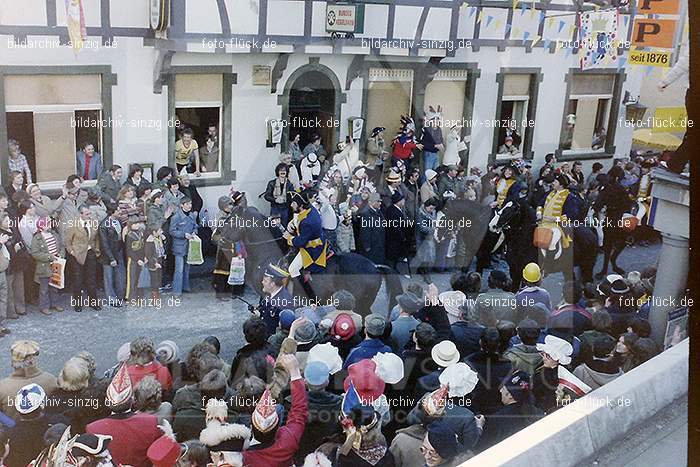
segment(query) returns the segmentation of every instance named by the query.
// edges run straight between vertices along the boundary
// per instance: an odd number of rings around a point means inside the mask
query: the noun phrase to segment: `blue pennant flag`
[[[624,67],[627,61],[627,58],[623,57],[619,57],[618,59],[617,68],[618,70]]]
[[[526,11],[527,7],[526,3],[524,1],[520,3],[521,12],[521,16],[524,15],[525,11]]]
[[[531,32],[526,31],[523,34],[523,41],[527,41],[528,37],[529,39],[530,33]]]
[[[488,28],[493,20],[494,20],[494,17],[489,15],[488,17],[487,15],[486,27]]]
[[[541,23],[544,22],[546,14],[545,16],[545,14],[542,10],[540,13],[540,18],[539,22]]]
[[[565,22],[560,20],[558,30],[558,32],[561,32],[565,25]]]
[[[475,15],[475,13],[477,9],[476,7],[470,7],[469,19],[470,18]]]
[[[362,404],[361,398],[355,388],[354,383],[351,381],[347,390],[343,397],[342,404],[342,412],[347,416],[351,411],[355,407]]]
[[[629,20],[629,16],[627,15],[626,15],[623,17],[625,28],[628,24]]]
[[[545,50],[549,50],[550,48],[551,42],[552,41],[548,39],[544,39],[543,42],[543,46]]]
[[[512,25],[509,23],[507,23],[505,27],[505,34],[507,34],[511,31]]]

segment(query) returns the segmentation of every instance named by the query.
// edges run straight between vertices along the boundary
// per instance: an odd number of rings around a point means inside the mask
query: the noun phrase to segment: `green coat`
[[[41,232],[36,232],[32,239],[31,246],[31,254],[36,263],[35,275],[34,278],[35,282],[39,282],[39,278],[44,278],[51,277],[52,273],[50,265],[52,261],[49,252],[48,246]],[[65,257],[65,249],[60,237],[54,232],[54,231],[50,231],[56,239],[60,257]]]

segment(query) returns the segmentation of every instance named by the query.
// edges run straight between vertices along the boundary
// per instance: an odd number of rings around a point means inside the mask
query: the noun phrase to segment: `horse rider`
[[[537,209],[537,218],[539,222],[538,227],[543,228],[551,229],[552,233],[552,239],[547,249],[550,251],[557,251],[554,258],[557,259],[561,256],[562,248],[569,248],[571,240],[569,220],[577,218],[576,205],[568,189],[569,179],[563,174],[557,174],[551,182],[552,188],[542,203]]]
[[[492,207],[499,209],[502,207],[506,199],[511,186],[515,183],[520,175],[520,171],[516,165],[511,163],[511,164],[504,166],[502,170],[501,175],[495,185],[496,195],[496,199]]]
[[[522,279],[522,272],[525,266],[529,263],[537,261],[536,251],[532,247],[533,232],[537,222],[536,210],[530,204],[528,184],[522,180],[512,184],[502,210],[511,206],[518,210],[515,218],[510,221],[508,228],[504,229],[506,248],[505,258],[511,271],[512,287],[513,291],[519,290]]]
[[[289,265],[289,273],[292,278],[300,276],[301,272],[316,273],[325,271],[328,252],[328,248],[322,228],[322,220],[320,214],[310,201],[311,195],[310,190],[305,190],[301,192],[289,192],[290,206],[294,215],[287,227],[284,237],[290,246],[296,247],[299,251]]]

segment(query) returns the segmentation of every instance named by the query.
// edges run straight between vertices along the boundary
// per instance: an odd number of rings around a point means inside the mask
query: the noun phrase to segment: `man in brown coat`
[[[10,349],[11,355],[11,364],[13,371],[11,375],[0,380],[0,410],[7,415],[17,420],[20,417],[14,406],[15,397],[18,391],[23,387],[29,384],[34,383],[39,384],[49,396],[57,388],[57,382],[56,377],[40,369],[37,365],[37,359],[39,354],[40,348],[37,342],[26,340],[20,340],[13,343]]]
[[[73,292],[72,302],[76,312],[82,311],[83,304],[87,303],[92,309],[97,310],[101,309],[96,292],[96,276],[97,258],[99,254],[98,223],[92,218],[90,208],[83,204],[79,209],[80,217],[71,222],[66,231],[64,240],[69,262],[69,268],[72,272]],[[83,301],[83,290],[87,295],[87,300]]]

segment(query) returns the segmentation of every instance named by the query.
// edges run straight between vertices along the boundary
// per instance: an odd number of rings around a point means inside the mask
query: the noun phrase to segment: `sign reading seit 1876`
[[[357,19],[356,14],[356,5],[338,4],[334,4],[328,3],[326,10],[326,32],[354,32],[356,28],[356,23]]]

